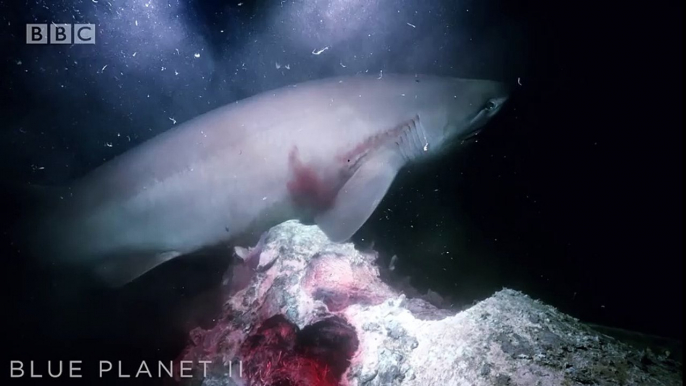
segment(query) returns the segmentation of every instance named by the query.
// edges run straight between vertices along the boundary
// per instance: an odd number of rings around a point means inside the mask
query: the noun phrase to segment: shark
[[[313,80],[264,92],[210,111],[162,133],[123,153],[66,186],[51,190],[49,204],[42,205],[26,226],[30,248],[52,264],[76,264],[89,267],[109,286],[123,286],[169,260],[213,246],[234,243],[258,236],[276,224],[293,219],[318,226],[333,242],[348,241],[369,218],[387,193],[399,171],[409,165],[444,155],[463,140],[476,134],[498,113],[510,96],[510,88],[506,83],[484,79],[466,79],[429,75],[385,74],[385,76],[355,75]]]

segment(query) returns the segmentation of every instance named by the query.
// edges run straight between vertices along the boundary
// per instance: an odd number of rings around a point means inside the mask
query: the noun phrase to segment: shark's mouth
[[[463,143],[466,142],[470,142],[476,139],[476,138],[481,131],[482,131],[483,127],[478,127],[480,128],[475,129],[463,136],[461,140]]]

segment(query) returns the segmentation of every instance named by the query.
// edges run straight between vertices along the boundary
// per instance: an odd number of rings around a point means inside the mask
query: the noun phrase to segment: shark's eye
[[[489,100],[485,105],[483,110],[490,111],[496,108],[497,106],[495,102],[491,100]]]

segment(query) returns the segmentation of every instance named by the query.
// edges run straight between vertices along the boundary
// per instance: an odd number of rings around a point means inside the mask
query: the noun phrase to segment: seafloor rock
[[[290,221],[273,228],[251,253],[257,261],[248,262],[257,271],[251,281],[237,289],[226,279],[227,298],[223,313],[214,327],[208,330],[196,329],[191,334],[191,342],[179,359],[194,362],[193,378],[180,378],[183,384],[208,386],[253,385],[439,385],[682,385],[681,365],[667,356],[638,350],[593,330],[580,322],[518,292],[505,289],[461,312],[442,309],[421,298],[410,299],[380,280],[375,254],[358,252],[351,244],[333,244],[314,226],[306,226]],[[245,275],[245,266],[234,270]]]

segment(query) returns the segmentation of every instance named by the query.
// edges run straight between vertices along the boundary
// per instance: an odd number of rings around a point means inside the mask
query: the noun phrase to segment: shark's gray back
[[[405,111],[408,118],[413,114],[418,100],[435,99],[434,95],[423,95],[431,90],[426,87],[418,87],[419,82],[445,82],[446,79],[426,76],[418,77],[410,75],[386,75],[381,79],[367,75],[317,80],[266,92],[216,109],[171,129],[119,156],[90,173],[73,186],[73,193],[82,197],[78,205],[84,209],[93,209],[87,202],[98,207],[108,200],[120,201],[124,198],[137,195],[158,183],[179,175],[192,175],[197,168],[209,163],[220,162],[227,172],[241,168],[243,154],[249,153],[260,158],[284,158],[291,146],[298,144],[304,148],[315,148],[325,155],[337,149],[351,146],[373,133],[389,129],[388,125],[399,121]]]

